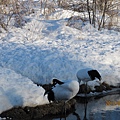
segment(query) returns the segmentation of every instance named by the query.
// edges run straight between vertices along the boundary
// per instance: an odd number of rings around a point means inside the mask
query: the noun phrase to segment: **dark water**
[[[76,105],[76,109],[73,113],[69,114],[66,118],[55,118],[51,120],[61,120],[59,119],[64,120],[120,120],[120,95],[118,94],[116,95],[111,95],[107,96],[97,99],[93,98],[86,101],[88,101],[86,108],[85,105],[85,104],[80,101],[82,100],[78,98],[77,101]]]

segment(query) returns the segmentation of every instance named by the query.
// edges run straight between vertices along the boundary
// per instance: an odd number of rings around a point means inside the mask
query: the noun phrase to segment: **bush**
[[[11,19],[15,22],[13,23],[16,27],[20,27],[23,26],[26,21],[24,20],[24,16],[27,14],[31,14],[29,13],[34,11],[33,10],[31,6],[30,7],[30,3],[32,3],[32,0],[24,1],[20,0],[22,1],[18,0],[0,0],[0,27],[1,27],[5,30],[7,30],[7,28],[9,24],[9,23],[11,20]]]

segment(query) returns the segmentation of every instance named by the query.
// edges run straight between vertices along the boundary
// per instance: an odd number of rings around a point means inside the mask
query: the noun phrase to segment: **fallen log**
[[[64,102],[62,101],[60,102],[54,102],[49,104],[37,106],[35,107],[16,107],[6,111],[0,114],[0,117],[5,119],[14,120],[35,120],[40,119],[40,120],[49,118],[49,117],[53,116],[57,117],[55,116],[59,115],[59,117],[62,116],[64,116],[64,113],[61,112],[63,112]],[[75,106],[76,100],[74,99],[72,99],[66,103],[66,115],[67,115],[74,111],[75,110]]]

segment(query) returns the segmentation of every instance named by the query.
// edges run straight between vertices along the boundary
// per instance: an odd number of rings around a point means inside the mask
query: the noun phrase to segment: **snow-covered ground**
[[[101,74],[103,80],[112,85],[117,85],[120,81],[120,33],[116,31],[108,30],[104,30],[99,31],[87,23],[84,24],[80,22],[80,30],[73,28],[76,24],[72,22],[72,27],[67,26],[67,20],[72,14],[78,14],[68,10],[59,9],[51,15],[48,20],[45,20],[43,16],[36,9],[35,13],[30,15],[31,16],[26,16],[26,20],[30,21],[21,28],[17,28],[10,25],[8,32],[3,31],[0,35],[0,113],[5,110],[9,109],[14,106],[30,106],[48,103],[47,99],[43,97],[44,89],[35,85],[33,82],[41,84],[50,83],[52,78],[65,79],[70,79],[77,80],[76,75],[77,71],[82,68],[91,67],[98,70]]]

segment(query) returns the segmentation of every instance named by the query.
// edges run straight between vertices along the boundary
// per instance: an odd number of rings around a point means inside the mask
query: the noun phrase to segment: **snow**
[[[79,69],[88,68],[88,67],[96,69],[99,71],[104,81],[105,81],[109,84],[113,85],[117,85],[120,81],[120,42],[119,37],[120,39],[120,33],[116,31],[103,29],[104,30],[99,31],[95,28],[94,28],[88,23],[83,24],[80,30],[74,28],[76,24],[74,22],[74,26],[71,27],[67,26],[67,22],[68,18],[72,16],[73,14],[78,15],[76,12],[74,14],[72,11],[59,9],[55,12],[49,16],[48,20],[45,20],[43,15],[36,9],[35,13],[25,17],[26,20],[30,20],[21,28],[17,28],[13,26],[9,26],[8,32],[3,31],[0,35],[0,97],[0,104],[3,106],[0,106],[0,113],[11,108],[15,106],[34,106],[48,103],[47,97],[44,97],[44,88],[36,86],[33,82],[41,84],[51,83],[52,78],[57,78],[61,80],[63,79],[67,80],[68,79],[77,80],[76,74]]]
[[[89,86],[91,90],[93,90],[94,91],[96,86],[100,86],[102,82],[103,84],[104,81],[103,80],[99,81],[99,79],[95,78],[97,79],[90,81],[92,80],[88,81],[87,82],[87,86]],[[85,82],[81,80],[80,82],[80,86],[81,85],[85,84]],[[83,74],[84,74],[84,73],[83,72]],[[86,73],[85,72],[85,74],[86,74]],[[103,92],[104,92],[104,91],[103,90]]]
[[[97,79],[96,79],[92,81],[88,81],[87,85],[91,87],[90,88],[91,90],[95,90],[95,86],[100,86],[101,85],[101,81],[100,81]]]
[[[33,106],[31,107],[39,105],[46,104],[48,103],[48,101],[47,97],[43,95],[45,91],[42,87],[39,87],[35,84],[29,79],[24,77],[19,74],[18,74],[12,70],[6,68],[0,67],[0,105],[0,113],[15,106]]]

